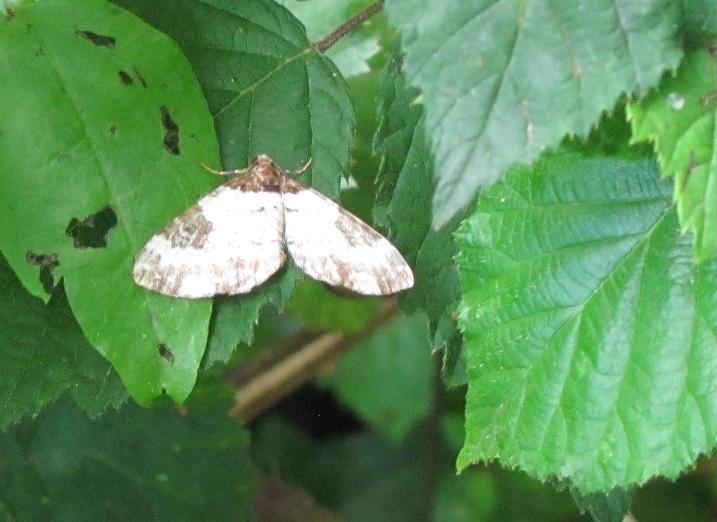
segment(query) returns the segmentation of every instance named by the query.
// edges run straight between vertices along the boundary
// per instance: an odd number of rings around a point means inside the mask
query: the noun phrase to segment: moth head
[[[274,163],[272,159],[268,156],[264,154],[260,154],[255,157],[253,161],[253,165],[262,166],[260,165],[269,166],[274,166]]]

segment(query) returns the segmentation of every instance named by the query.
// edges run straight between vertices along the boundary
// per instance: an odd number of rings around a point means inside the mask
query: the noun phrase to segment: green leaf
[[[717,4],[711,0],[682,0],[683,14],[684,12],[683,28],[688,44],[695,45],[704,44],[708,44],[717,37]]]
[[[706,49],[700,49],[688,54],[674,77],[667,78],[659,88],[640,102],[628,104],[628,113],[633,125],[633,141],[653,140],[663,176],[675,176],[674,197],[682,230],[694,233],[694,253],[697,261],[703,261],[717,254],[717,128],[715,124],[717,108],[717,66],[714,58]]]
[[[585,135],[603,111],[613,106],[623,91],[645,93],[658,82],[663,71],[677,66],[682,53],[678,30],[681,12],[679,4],[670,0],[648,0],[637,4],[629,0],[597,0],[587,3],[565,0],[550,3],[482,0],[436,3],[429,0],[386,0],[386,10],[389,20],[401,30],[408,79],[422,91],[426,106],[426,129],[433,144],[438,185],[434,197],[434,226],[439,227],[472,201],[477,189],[496,181],[514,161],[529,163],[546,147],[556,145],[567,134]]]
[[[337,370],[328,381],[341,401],[357,412],[363,419],[395,440],[401,440],[421,420],[429,415],[432,402],[432,385],[433,367],[428,339],[427,322],[421,313],[410,317],[399,317],[344,354],[338,362]]]
[[[294,0],[277,0],[289,10],[305,25],[309,38],[315,42],[328,35],[336,28],[373,3],[373,0],[314,0],[310,1]],[[370,19],[340,40],[326,52],[326,56],[331,59],[346,78],[370,71],[367,61],[380,51],[374,28],[380,26],[374,19]]]
[[[170,299],[137,287],[131,277],[134,258],[149,237],[218,182],[199,165],[218,161],[216,139],[207,107],[189,64],[173,41],[116,6],[95,0],[51,0],[23,4],[11,19],[0,21],[0,78],[0,203],[0,246],[11,266],[29,292],[47,299],[33,255],[56,256],[60,264],[52,271],[56,281],[62,276],[69,303],[86,337],[112,364],[135,399],[144,405],[165,390],[175,400],[184,400],[192,389],[206,341],[212,302]],[[161,345],[173,352],[173,363],[161,356]]]
[[[357,332],[367,325],[376,314],[381,302],[380,298],[363,297],[359,296],[351,297],[342,297],[326,289],[324,285],[309,279],[305,279],[299,282],[288,303],[287,310],[305,326],[323,330],[331,330],[349,334]]]
[[[207,97],[218,133],[224,165],[229,168],[245,166],[258,153],[268,154],[286,169],[298,168],[311,158],[313,166],[303,179],[330,197],[338,197],[340,178],[348,169],[348,154],[354,117],[345,83],[331,61],[313,49],[300,22],[285,8],[267,0],[249,0],[238,2],[227,0],[160,0],[153,2],[134,0],[115,0],[154,26],[175,38],[192,64]],[[249,342],[262,305],[272,302],[282,309],[299,272],[291,267],[249,296],[222,301],[212,323],[207,362],[226,360],[239,342]]]
[[[284,269],[271,283],[249,294],[238,297],[221,297],[217,299],[212,320],[208,345],[204,363],[204,367],[210,367],[218,362],[227,362],[236,348],[240,344],[252,344],[254,337],[254,326],[258,323],[261,310],[268,303],[272,303],[281,311],[288,301],[297,279],[301,277],[299,270],[290,262],[288,267]]]
[[[408,312],[425,311],[430,319],[434,350],[444,350],[444,376],[448,384],[453,386],[466,382],[461,368],[461,337],[457,332],[453,316],[459,297],[458,276],[453,258],[456,248],[452,233],[458,225],[460,217],[454,219],[449,225],[438,231],[431,229],[431,200],[433,196],[433,173],[431,152],[426,139],[421,107],[415,103],[418,92],[406,85],[397,62],[392,62],[385,68],[381,89],[380,123],[375,136],[375,152],[382,159],[378,177],[380,185],[374,212],[376,222],[389,229],[389,236],[413,267],[416,282],[414,287],[400,298],[401,307]]]
[[[595,522],[623,522],[628,514],[632,498],[632,491],[624,488],[614,488],[606,493],[598,492],[587,494],[583,494],[577,489],[573,487],[570,491],[582,514],[588,512]]]
[[[238,423],[227,418],[223,411],[179,413],[169,409],[145,410],[130,404],[121,411],[109,413],[92,423],[79,411],[63,400],[40,420],[29,442],[26,455],[18,455],[17,447],[6,471],[12,477],[20,470],[38,492],[35,501],[53,515],[43,520],[82,522],[102,520],[110,521],[141,520],[171,521],[220,520],[249,520],[254,478],[248,452],[249,435]],[[13,490],[2,489],[0,497],[15,508],[17,520],[29,520],[27,503],[20,485],[16,484]],[[0,447],[12,445],[12,435],[0,438]]]
[[[479,460],[499,459],[504,466],[518,466],[537,478],[569,478],[583,494],[642,482],[657,474],[675,477],[703,453],[714,449],[716,437],[715,304],[715,260],[696,267],[692,265],[690,239],[679,234],[676,214],[670,203],[671,183],[661,182],[652,162],[590,158],[565,153],[544,159],[532,170],[517,167],[503,182],[482,194],[474,213],[460,228],[458,262],[463,294],[459,323],[465,335],[469,383],[466,410],[466,441],[457,461],[459,469]]]
[[[551,487],[537,481],[520,472],[502,469],[497,466],[470,469],[461,474],[447,473],[441,478],[436,496],[434,510],[434,520],[445,522],[503,522],[508,521],[563,522],[567,520],[589,521],[588,517],[578,518],[574,504],[566,493],[554,491]]]
[[[119,407],[126,398],[126,393],[112,367],[96,353],[84,337],[71,312],[62,292],[56,292],[47,306],[24,290],[4,259],[0,255],[0,314],[4,319],[0,326],[0,430],[28,415],[36,416],[45,407],[66,392],[70,394],[78,405],[91,416],[99,416],[108,406]]]

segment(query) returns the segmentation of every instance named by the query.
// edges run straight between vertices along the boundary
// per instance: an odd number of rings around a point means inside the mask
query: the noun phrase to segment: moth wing
[[[414,281],[411,269],[396,248],[385,238],[358,218],[322,194],[294,180],[285,180],[282,191],[286,222],[285,235],[289,253],[298,266],[309,276],[332,285],[341,286],[364,295],[386,295],[412,287]]]
[[[284,264],[286,259],[283,236],[284,214],[281,195],[278,191],[254,190],[241,176],[228,182],[205,196],[195,205],[177,217],[161,231],[150,239],[138,256],[133,272],[135,282],[144,287],[173,297],[202,298],[222,294],[236,295],[248,292],[266,280]]]

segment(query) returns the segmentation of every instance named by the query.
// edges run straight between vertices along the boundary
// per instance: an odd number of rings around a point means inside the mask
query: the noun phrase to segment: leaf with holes
[[[628,105],[628,113],[632,123],[634,141],[654,140],[663,176],[675,176],[674,197],[681,226],[694,234],[694,249],[697,260],[702,261],[715,255],[717,251],[717,127],[716,123],[717,103],[717,66],[707,50],[699,49],[687,56],[674,77],[666,79],[657,91],[652,93],[640,102]]]
[[[311,157],[313,166],[304,177],[305,181],[330,197],[338,197],[340,176],[348,170],[348,154],[354,117],[346,86],[338,71],[329,60],[314,50],[300,22],[285,8],[267,0],[228,1],[161,0],[153,2],[136,0],[115,0],[154,26],[176,39],[191,62],[208,99],[219,137],[224,167],[245,167],[255,155],[262,153],[269,155],[285,169],[300,167]],[[248,298],[222,301],[213,322],[209,360],[225,360],[237,343],[249,341],[262,306],[270,301],[282,309],[300,272],[290,267]]]
[[[192,388],[206,342],[212,303],[171,299],[140,289],[132,280],[133,259],[150,236],[219,181],[200,167],[200,163],[217,163],[217,144],[209,111],[191,69],[176,44],[129,13],[111,4],[94,0],[50,0],[18,6],[12,18],[0,20],[0,78],[0,205],[0,247],[24,286],[34,295],[48,299],[41,278],[48,260],[54,260],[53,280],[63,277],[68,300],[85,336],[112,364],[135,399],[145,405],[164,390],[176,400],[184,400]]]
[[[415,103],[418,92],[407,85],[400,73],[400,66],[395,62],[389,64],[384,72],[381,89],[380,123],[374,140],[375,152],[382,159],[378,175],[379,187],[374,213],[377,222],[389,229],[391,239],[405,255],[414,270],[416,282],[413,288],[400,297],[401,308],[409,312],[424,310],[430,320],[434,349],[444,351],[444,381],[453,386],[465,383],[461,352],[462,340],[457,331],[454,316],[459,296],[457,269],[453,260],[456,250],[453,234],[461,216],[452,220],[449,225],[437,231],[431,229],[431,199],[433,195],[433,172],[430,148],[425,136],[425,127],[421,106]]]
[[[679,37],[680,5],[672,0],[649,0],[638,3],[627,0],[532,2],[474,0],[470,1],[437,3],[427,0],[386,0],[386,11],[390,21],[403,31],[402,41],[406,56],[406,72],[410,81],[422,90],[426,106],[426,129],[434,147],[438,184],[434,198],[434,226],[443,226],[473,199],[477,189],[493,182],[514,162],[531,162],[548,146],[556,145],[566,134],[585,135],[603,111],[612,107],[623,91],[645,93],[658,82],[664,70],[674,68],[681,58],[681,42]]]
[[[0,315],[5,319],[0,324],[0,356],[3,362],[0,366],[0,430],[28,416],[37,415],[42,409],[65,393],[71,395],[77,404],[90,415],[97,416],[109,406],[118,407],[126,398],[126,393],[113,369],[88,343],[74,319],[64,296],[57,290],[47,306],[24,290],[2,256],[0,256]]]
[[[506,179],[481,195],[475,210],[458,231],[459,253],[457,258],[463,294],[459,322],[465,336],[469,385],[466,408],[466,441],[457,461],[459,469],[479,460],[499,459],[504,466],[518,466],[539,479],[554,476],[568,478],[584,494],[639,483],[659,474],[674,478],[703,453],[714,449],[717,434],[716,317],[715,259],[696,267],[692,263],[690,238],[680,235],[669,182],[662,181],[653,162],[594,158],[562,153],[540,161],[534,170],[515,168]]]

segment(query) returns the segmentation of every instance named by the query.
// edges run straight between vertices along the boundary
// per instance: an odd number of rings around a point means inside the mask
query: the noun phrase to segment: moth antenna
[[[304,173],[311,166],[312,162],[312,158],[310,158],[303,166],[298,169],[292,170],[287,171],[287,174],[293,176],[298,176]]]
[[[214,174],[222,176],[233,175],[242,175],[246,173],[250,169],[246,168],[230,170],[217,170],[212,168],[207,165],[202,163],[201,166],[206,170]]]

